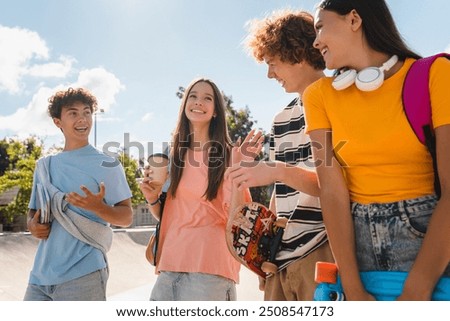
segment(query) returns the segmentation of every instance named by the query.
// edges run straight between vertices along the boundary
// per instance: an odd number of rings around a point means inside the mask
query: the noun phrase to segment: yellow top
[[[392,202],[434,193],[433,183],[434,177],[431,157],[425,146],[420,143],[409,124],[403,109],[401,94],[405,76],[414,60],[407,59],[399,71],[385,81],[379,89],[371,92],[360,91],[354,85],[342,91],[338,91],[331,87],[332,78],[324,78],[317,81],[305,90],[303,97],[308,132],[318,129],[332,129],[332,142],[338,159],[342,166],[349,191],[351,200],[361,203]],[[435,128],[450,123],[450,59],[440,58],[432,65],[430,75],[430,92],[432,104],[433,124]]]

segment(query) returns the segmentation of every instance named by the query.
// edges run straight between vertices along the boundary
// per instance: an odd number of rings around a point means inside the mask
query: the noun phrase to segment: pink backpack
[[[434,185],[436,194],[440,197],[440,184],[437,169],[435,140],[432,123],[431,102],[429,88],[429,73],[431,65],[437,58],[442,57],[450,58],[450,54],[446,53],[440,53],[435,55],[417,60],[413,63],[408,72],[405,79],[402,92],[402,97],[405,114],[413,130],[421,143],[426,145],[433,159],[433,164],[435,176],[435,180]]]

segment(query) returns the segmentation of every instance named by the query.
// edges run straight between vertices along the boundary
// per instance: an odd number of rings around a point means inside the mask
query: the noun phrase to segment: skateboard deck
[[[277,216],[266,207],[261,204],[254,202],[250,202],[237,207],[232,216],[230,216],[227,226],[227,245],[232,255],[240,262],[249,269],[260,276],[265,278],[276,271],[276,266],[274,265],[275,255],[280,245],[282,234],[284,229],[277,225]],[[267,267],[269,264],[273,272],[268,272]]]

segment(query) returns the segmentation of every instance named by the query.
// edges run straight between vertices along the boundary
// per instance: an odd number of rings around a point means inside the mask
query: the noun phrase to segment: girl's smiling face
[[[319,9],[315,12],[314,23],[316,34],[316,38],[313,45],[319,50],[324,58],[327,69],[338,69],[352,64],[350,62],[352,58],[351,49],[355,42],[354,36],[356,35],[352,21],[352,16],[353,12],[343,16],[329,10]]]
[[[214,92],[212,87],[208,83],[204,82],[199,82],[194,85],[188,95],[186,102],[185,108],[185,112],[186,116],[192,124],[199,123],[209,123],[215,114],[215,107]]]

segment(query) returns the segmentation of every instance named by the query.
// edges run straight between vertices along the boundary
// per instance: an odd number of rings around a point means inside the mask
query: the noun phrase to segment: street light
[[[94,114],[94,146],[97,147],[97,114],[98,112],[103,113],[104,113],[104,109],[98,109]]]

